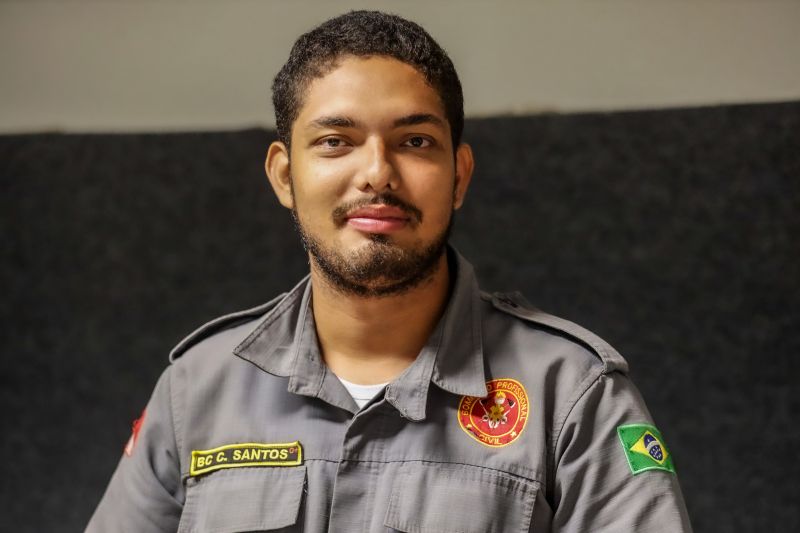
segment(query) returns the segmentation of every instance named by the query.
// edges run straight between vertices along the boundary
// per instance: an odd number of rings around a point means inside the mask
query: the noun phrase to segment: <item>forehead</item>
[[[313,79],[308,85],[302,100],[302,106],[294,126],[301,127],[322,116],[346,116],[363,123],[377,126],[382,122],[389,123],[398,117],[421,113],[434,115],[446,122],[443,104],[437,92],[427,82],[422,73],[412,66],[390,57],[380,56],[357,57],[345,56],[337,60],[333,67],[321,77]]]

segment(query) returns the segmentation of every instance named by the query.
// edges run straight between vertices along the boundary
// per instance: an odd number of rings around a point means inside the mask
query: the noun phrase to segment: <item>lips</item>
[[[391,233],[404,228],[410,223],[410,217],[404,210],[398,207],[386,205],[369,205],[352,210],[345,216],[346,224],[358,230],[370,233]]]

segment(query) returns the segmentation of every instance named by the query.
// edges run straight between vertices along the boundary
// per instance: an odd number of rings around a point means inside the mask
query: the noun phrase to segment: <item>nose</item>
[[[373,138],[364,145],[364,160],[362,169],[359,173],[356,185],[359,190],[367,192],[382,192],[387,189],[392,191],[397,189],[399,182],[398,176],[385,142],[379,138]]]

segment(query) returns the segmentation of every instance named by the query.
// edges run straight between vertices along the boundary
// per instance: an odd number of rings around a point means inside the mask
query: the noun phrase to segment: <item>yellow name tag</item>
[[[191,458],[190,475],[195,476],[226,468],[249,467],[270,467],[297,466],[302,464],[302,447],[298,441],[290,443],[252,443],[230,444],[207,450],[193,450]]]

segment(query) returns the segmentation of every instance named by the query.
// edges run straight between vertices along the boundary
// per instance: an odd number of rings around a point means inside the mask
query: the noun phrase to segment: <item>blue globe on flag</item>
[[[649,455],[654,459],[659,462],[663,461],[664,457],[662,449],[659,441],[654,436],[649,433],[646,433],[643,438],[645,447]]]

